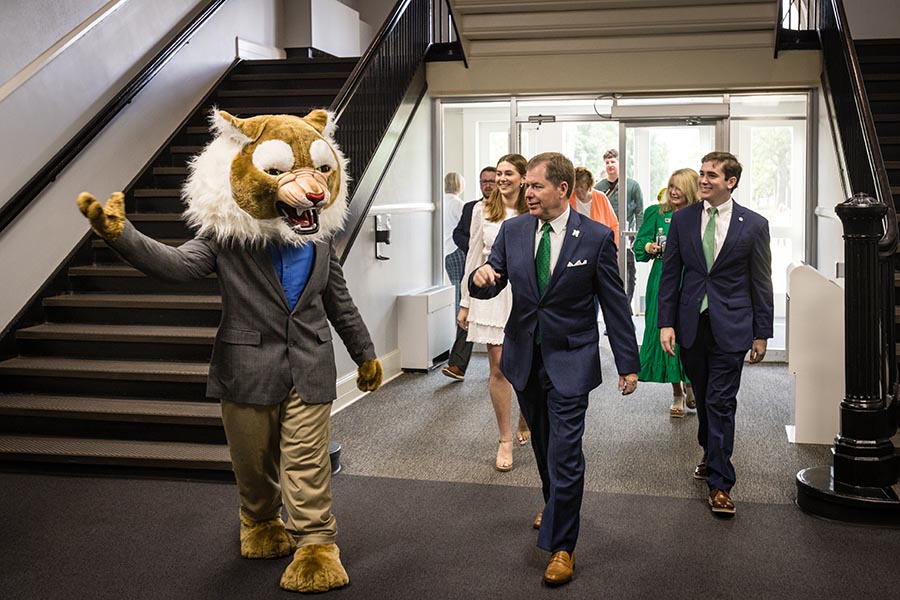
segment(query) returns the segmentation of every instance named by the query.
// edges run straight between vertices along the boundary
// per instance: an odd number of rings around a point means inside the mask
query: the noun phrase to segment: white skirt
[[[508,284],[499,295],[487,300],[481,300],[474,298],[470,298],[469,312],[467,320],[468,326],[467,341],[471,342],[498,345],[503,343],[505,327],[511,311],[512,303],[511,288]]]

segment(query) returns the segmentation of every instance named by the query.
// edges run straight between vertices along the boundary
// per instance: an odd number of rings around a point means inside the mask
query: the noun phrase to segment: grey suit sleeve
[[[360,314],[349,293],[340,264],[333,246],[329,245],[327,250],[330,252],[328,281],[323,296],[323,302],[326,313],[329,320],[342,340],[351,357],[357,365],[361,365],[365,362],[377,358],[375,348],[367,328]],[[320,246],[317,250],[326,249]]]
[[[176,248],[165,245],[139,232],[130,222],[126,221],[124,228],[117,241],[108,243],[124,260],[145,274],[164,281],[183,282],[201,278],[215,271],[217,248],[215,243],[206,239],[198,238],[190,240]]]

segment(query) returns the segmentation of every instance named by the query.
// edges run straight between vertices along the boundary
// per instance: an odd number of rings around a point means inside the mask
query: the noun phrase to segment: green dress
[[[660,234],[667,236],[673,211],[660,214],[660,206],[656,204],[646,208],[640,229],[636,236],[633,247],[635,259],[642,262],[652,262],[646,290],[645,330],[640,351],[640,365],[639,380],[647,382],[676,383],[688,380],[680,358],[680,347],[676,344],[675,357],[671,357],[662,350],[657,323],[658,313],[658,296],[662,267],[662,257],[646,253],[645,244],[655,242]]]

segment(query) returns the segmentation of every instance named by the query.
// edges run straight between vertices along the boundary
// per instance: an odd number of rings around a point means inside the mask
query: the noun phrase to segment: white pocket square
[[[582,266],[587,264],[587,260],[586,259],[582,259],[574,262],[568,262],[567,267],[575,267]]]

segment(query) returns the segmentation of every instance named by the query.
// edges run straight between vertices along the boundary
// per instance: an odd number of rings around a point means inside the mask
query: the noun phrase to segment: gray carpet
[[[530,447],[515,449],[513,472],[499,473],[493,469],[498,433],[488,394],[487,355],[475,353],[464,382],[454,382],[437,371],[426,374],[406,374],[338,414],[333,419],[333,438],[343,443],[342,463],[347,474],[439,481],[497,484],[538,488],[539,481]],[[702,454],[696,441],[697,418],[693,410],[683,419],[670,419],[671,385],[640,383],[637,393],[623,398],[615,389],[617,380],[606,337],[601,344],[604,383],[592,393],[583,445],[587,466],[586,487],[590,491],[697,499],[706,487],[692,479],[690,473]],[[746,365],[739,397],[734,462],[737,473],[734,500],[786,504],[795,501],[794,476],[803,468],[830,464],[830,447],[789,444],[784,426],[793,423],[793,378],[784,364]],[[518,413],[514,408],[513,427]]]
[[[341,474],[333,481],[343,560],[352,581],[349,587],[325,595],[344,599],[559,598],[706,598],[822,599],[856,597],[896,598],[900,575],[896,567],[900,538],[896,530],[870,529],[826,522],[805,515],[792,506],[743,502],[737,517],[728,521],[712,517],[701,500],[590,492],[586,493],[574,581],[562,589],[547,589],[539,581],[548,556],[534,547],[534,493],[524,487],[391,479]],[[288,559],[252,561],[239,558],[236,491],[232,484],[0,474],[0,597],[19,600],[232,599],[297,598],[277,586]]]

